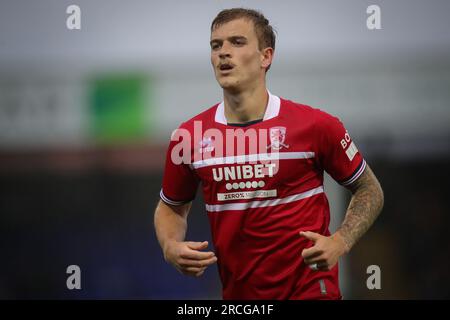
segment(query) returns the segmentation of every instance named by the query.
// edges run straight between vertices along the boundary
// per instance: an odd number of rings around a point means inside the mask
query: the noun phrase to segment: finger
[[[330,270],[327,263],[325,262],[316,262],[318,263],[314,263],[308,264],[308,266],[311,270],[316,271],[326,271]]]
[[[320,264],[328,262],[325,260],[327,259],[325,259],[321,256],[318,257],[310,259],[304,259],[304,263],[308,265],[310,265],[316,263]]]
[[[321,262],[323,263],[318,263],[317,266],[319,271],[329,271],[330,269],[330,268],[326,262]]]
[[[213,264],[217,262],[217,258],[215,257],[211,257],[213,258],[201,260],[183,259],[182,259],[177,263],[181,266],[185,268],[188,267],[196,267],[200,268],[202,267],[206,267]]]
[[[187,241],[186,243],[189,248],[195,250],[203,250],[207,248],[208,246],[208,241],[198,242]]]
[[[204,271],[205,270],[201,271],[195,274],[196,277],[201,277],[199,276],[203,275]]]
[[[205,252],[194,250],[188,248],[188,249],[179,254],[181,258],[182,258],[194,260],[200,260],[209,259],[213,257],[215,257],[215,253],[211,251]]]
[[[181,270],[185,273],[193,274],[194,275],[201,272],[204,272],[206,268],[189,267],[188,268],[184,268]]]
[[[195,276],[200,273],[200,271],[198,272],[191,272],[184,270],[180,270],[180,271],[183,275],[190,276]]]
[[[302,236],[311,241],[315,242],[321,238],[323,236],[319,234],[309,231],[302,231],[298,233]]]
[[[200,268],[204,266],[203,265],[201,262],[202,261],[196,260],[185,259],[181,259],[178,261],[178,265],[183,268],[186,269],[192,267],[196,268]]]
[[[302,252],[301,254],[304,259],[307,258],[314,258],[321,255],[323,252],[323,250],[319,249],[315,246],[312,247],[307,249],[302,250]]]

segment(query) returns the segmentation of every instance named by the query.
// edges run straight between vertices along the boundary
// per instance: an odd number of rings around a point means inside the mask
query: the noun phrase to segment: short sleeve
[[[192,201],[195,197],[199,182],[198,177],[190,166],[189,161],[180,161],[180,158],[183,158],[183,151],[180,152],[178,147],[181,141],[174,141],[172,138],[166,153],[165,167],[163,178],[162,188],[160,192],[160,199],[170,205],[181,205]],[[189,153],[187,159],[191,158]]]
[[[335,180],[343,186],[347,186],[356,181],[366,168],[366,163],[362,155],[341,121],[337,118],[319,110],[316,117],[316,130],[318,157],[319,162],[322,168]]]

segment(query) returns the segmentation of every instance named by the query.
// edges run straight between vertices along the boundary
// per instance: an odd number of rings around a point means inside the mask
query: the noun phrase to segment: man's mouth
[[[230,64],[224,63],[226,64],[220,64],[219,69],[222,71],[230,70],[233,69],[234,66]]]

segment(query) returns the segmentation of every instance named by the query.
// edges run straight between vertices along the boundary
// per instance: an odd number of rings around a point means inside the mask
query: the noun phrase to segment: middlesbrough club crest
[[[206,137],[200,141],[199,144],[199,150],[198,148],[199,153],[203,153],[210,152],[214,151],[214,139],[211,137]]]
[[[270,129],[270,138],[271,144],[266,148],[268,149],[272,148],[274,150],[279,150],[283,147],[288,148],[290,146],[284,143],[286,138],[286,127],[273,127],[271,128]]]

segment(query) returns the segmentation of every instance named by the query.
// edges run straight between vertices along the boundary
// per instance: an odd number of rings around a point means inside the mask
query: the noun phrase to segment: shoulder
[[[339,119],[333,115],[326,112],[318,108],[307,105],[282,98],[281,98],[281,103],[283,107],[283,112],[289,117],[295,117],[293,118],[301,117],[302,121],[309,120],[317,124],[325,124],[332,122],[339,121]]]

